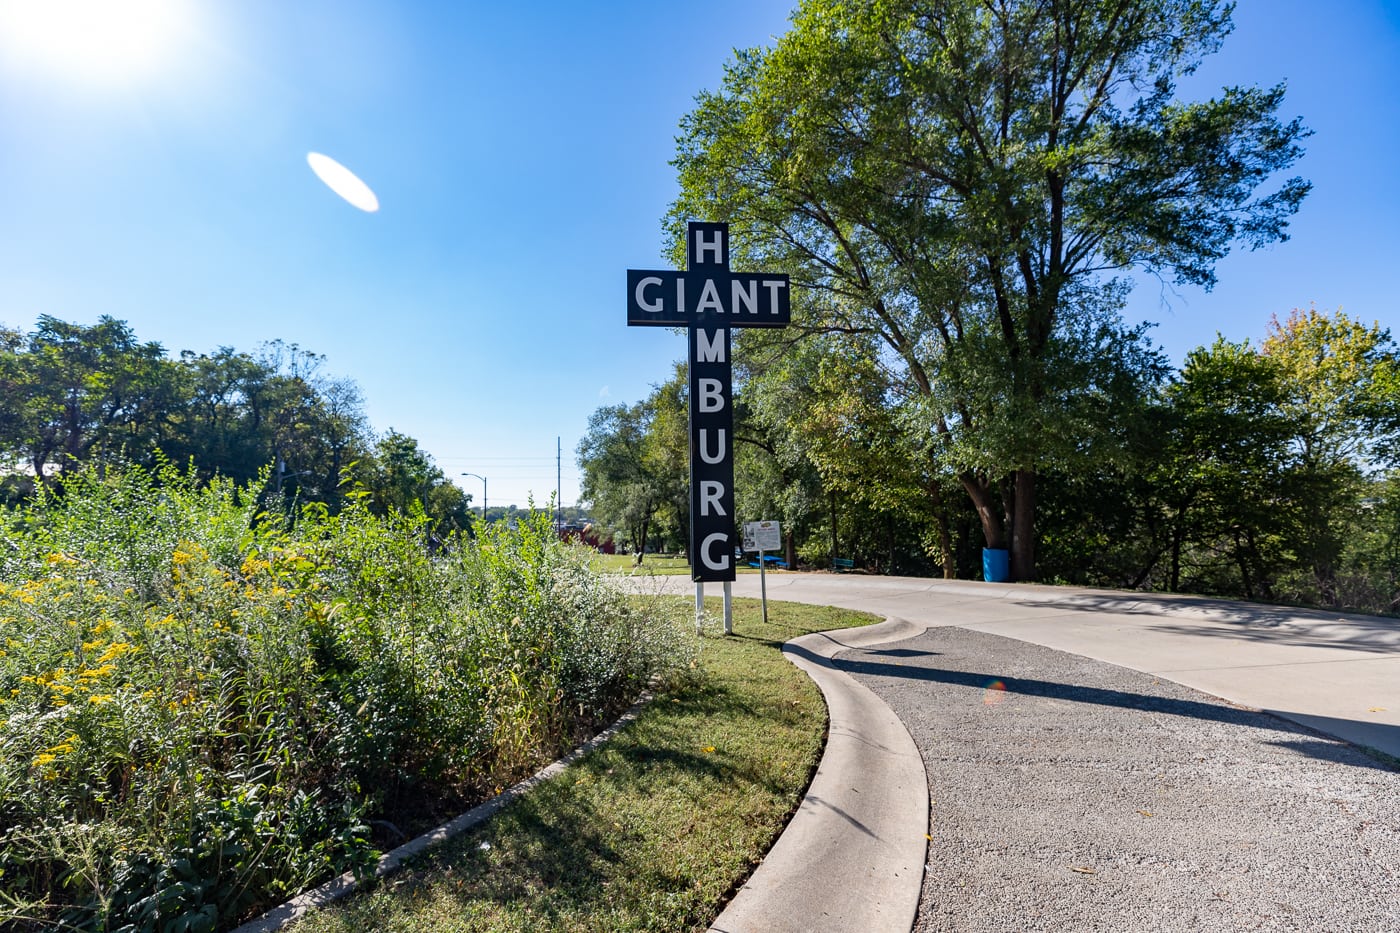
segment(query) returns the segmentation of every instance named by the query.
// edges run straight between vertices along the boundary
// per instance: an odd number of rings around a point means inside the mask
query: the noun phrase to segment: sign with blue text
[[[691,508],[689,555],[694,582],[734,581],[735,575],[732,384],[729,331],[731,327],[782,327],[790,322],[790,287],[788,275],[731,272],[729,268],[728,224],[691,222],[687,232],[687,270],[679,271],[627,270],[628,326],[684,326],[688,331]]]

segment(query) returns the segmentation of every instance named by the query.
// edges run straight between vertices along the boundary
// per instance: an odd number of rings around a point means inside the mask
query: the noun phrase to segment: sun
[[[183,0],[0,0],[0,57],[15,65],[77,82],[126,83],[139,81],[161,70],[178,49],[188,26],[192,4]]]

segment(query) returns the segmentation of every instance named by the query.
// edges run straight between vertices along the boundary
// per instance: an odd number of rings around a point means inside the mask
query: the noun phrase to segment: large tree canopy
[[[139,343],[128,324],[103,315],[94,326],[72,324],[47,315],[40,317],[36,330],[26,337],[9,331],[0,345],[0,457],[22,462],[36,477],[43,478],[50,472],[67,472],[88,459],[94,449],[106,446],[112,454],[144,455],[171,416],[177,397],[178,373],[158,343]]]
[[[1110,457],[1116,409],[1161,379],[1165,369],[1140,330],[1124,327],[1119,316],[1120,290],[1100,277],[1132,266],[1210,287],[1216,262],[1238,241],[1254,247],[1279,239],[1310,186],[1296,177],[1269,188],[1268,181],[1298,159],[1304,127],[1278,118],[1284,88],[1231,87],[1203,103],[1178,101],[1174,81],[1218,48],[1231,27],[1228,3],[1180,0],[807,0],[775,48],[738,53],[719,92],[702,94],[682,125],[677,161],[682,189],[671,215],[677,237],[689,217],[728,220],[736,228],[735,259],[789,270],[803,291],[795,315],[807,328],[849,334],[858,353],[874,338],[900,401],[917,403],[925,416],[906,420],[920,447],[972,497],[989,547],[1011,546],[1014,578],[1033,578],[1036,473],[1089,452]]]
[[[191,465],[202,478],[220,474],[243,485],[267,471],[268,493],[286,503],[319,502],[337,510],[351,488],[364,488],[381,511],[423,509],[440,533],[466,527],[468,497],[448,481],[414,439],[392,431],[375,442],[363,410],[364,398],[352,379],[326,377],[320,370],[325,358],[291,343],[265,342],[252,354],[224,347],[210,354],[183,353],[171,360],[159,343],[140,343],[127,323],[105,316],[89,326],[43,316],[29,335],[0,326],[0,503],[21,499],[37,484],[52,484],[87,463],[121,460],[150,465],[162,458]]]

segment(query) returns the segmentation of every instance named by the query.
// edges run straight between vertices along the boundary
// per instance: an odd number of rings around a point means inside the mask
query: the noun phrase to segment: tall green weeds
[[[219,481],[204,485],[168,466],[153,475],[135,469],[83,474],[8,519],[0,530],[0,927],[139,931],[215,931],[336,872],[365,868],[402,833],[518,779],[627,705],[650,679],[680,670],[693,650],[681,626],[661,608],[639,608],[588,571],[584,556],[558,541],[547,519],[509,530],[500,524],[431,552],[423,515],[378,518],[355,500],[337,516],[313,506],[289,521],[257,512],[255,491]]]

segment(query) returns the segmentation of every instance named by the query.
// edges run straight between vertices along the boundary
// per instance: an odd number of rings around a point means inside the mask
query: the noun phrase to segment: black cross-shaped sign
[[[782,327],[790,322],[790,292],[788,275],[732,272],[729,268],[728,224],[691,222],[687,227],[687,271],[627,270],[628,326],[686,326],[689,338],[689,375],[691,510],[689,553],[694,582],[734,581],[734,515],[732,382],[729,328],[734,327]]]

